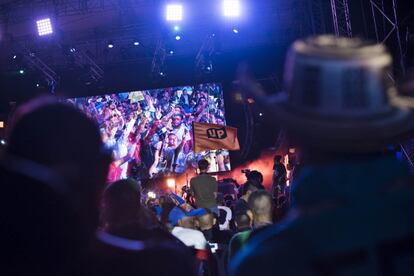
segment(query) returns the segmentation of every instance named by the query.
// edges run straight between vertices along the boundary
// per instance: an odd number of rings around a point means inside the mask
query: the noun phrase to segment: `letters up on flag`
[[[195,152],[201,152],[207,150],[227,149],[228,150],[239,150],[240,148],[239,143],[237,137],[237,128],[227,126],[212,124],[205,123],[201,123],[193,122],[194,148]]]

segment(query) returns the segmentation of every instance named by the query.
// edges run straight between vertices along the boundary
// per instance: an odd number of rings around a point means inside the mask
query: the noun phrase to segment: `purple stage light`
[[[181,21],[183,16],[183,6],[180,4],[168,4],[166,10],[166,20],[169,21]]]
[[[223,12],[224,16],[229,17],[236,17],[240,16],[240,1],[236,0],[224,0],[223,3]]]
[[[38,31],[38,35],[41,36],[43,36],[48,35],[53,33],[52,23],[51,22],[50,18],[47,18],[43,19],[36,21]]]

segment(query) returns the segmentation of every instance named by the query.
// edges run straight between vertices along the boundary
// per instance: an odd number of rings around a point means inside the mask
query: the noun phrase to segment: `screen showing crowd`
[[[82,110],[99,124],[102,138],[106,148],[111,150],[113,157],[108,178],[109,182],[124,178],[131,177],[137,179],[148,179],[182,173],[191,168],[196,168],[198,160],[204,158],[210,161],[210,172],[227,171],[231,169],[228,150],[205,151],[199,154],[193,152],[192,122],[199,122],[212,123],[222,125],[226,125],[223,98],[221,85],[213,83],[194,86],[186,86],[161,89],[128,92],[99,96],[72,99],[68,100]]]

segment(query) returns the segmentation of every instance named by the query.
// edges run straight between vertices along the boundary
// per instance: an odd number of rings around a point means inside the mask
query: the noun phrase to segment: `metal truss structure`
[[[164,70],[164,66],[166,55],[166,51],[163,39],[159,38],[157,42],[152,61],[151,66],[151,72],[152,76],[157,77],[163,77],[165,74]]]
[[[337,37],[342,36],[352,37],[352,28],[349,9],[348,0],[331,0],[331,6],[334,32]]]
[[[314,35],[317,34],[326,33],[327,31],[326,25],[325,16],[324,6],[322,0],[309,0],[308,3],[308,7],[310,16],[312,32]]]
[[[103,78],[104,71],[88,56],[85,52],[74,49],[74,51],[72,51],[74,58],[76,64],[81,67],[88,68],[88,73],[90,77],[93,81],[98,81]]]
[[[59,84],[59,76],[48,66],[38,57],[33,53],[31,53],[27,51],[24,55],[24,60],[25,58],[26,63],[30,68],[38,71],[42,73],[42,75],[47,83],[48,85],[51,89],[52,94],[54,94],[56,86]]]
[[[57,85],[59,85],[60,78],[56,72],[51,68],[40,58],[37,55],[22,44],[16,41],[13,41],[14,46],[19,50],[23,58],[23,62],[24,62],[26,66],[32,70],[40,72],[47,85],[51,88],[51,92],[54,93]]]
[[[195,61],[195,67],[197,75],[207,74],[212,72],[213,70],[213,66],[212,57],[214,53],[215,49],[215,41],[214,43],[215,35],[213,34],[209,35],[207,35],[202,44],[196,56]]]
[[[132,7],[146,7],[150,1],[138,0],[133,1],[119,0],[22,0],[18,1],[12,1],[0,5],[0,23],[15,24],[33,18],[32,10],[42,10],[47,11],[56,17],[95,14],[115,10],[126,11]]]
[[[397,0],[370,0],[370,2],[372,17],[377,42],[384,43],[388,43],[392,47],[395,52],[398,59],[399,74],[403,76],[406,72],[404,60],[404,56],[403,51],[399,25],[397,14]]]

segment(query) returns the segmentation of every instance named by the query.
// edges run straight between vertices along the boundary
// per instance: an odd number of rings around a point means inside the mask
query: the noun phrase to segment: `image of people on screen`
[[[195,87],[189,86],[130,92],[83,98],[77,98],[68,100],[82,110],[99,124],[102,138],[106,148],[112,152],[113,159],[108,177],[108,182],[131,177],[137,179],[149,179],[183,173],[190,169],[195,169],[199,160],[204,158],[210,161],[210,172],[229,171],[230,167],[229,152],[225,150],[206,151],[201,153],[194,153],[193,145],[192,122],[199,122],[226,125],[222,89],[219,84],[202,84]]]

